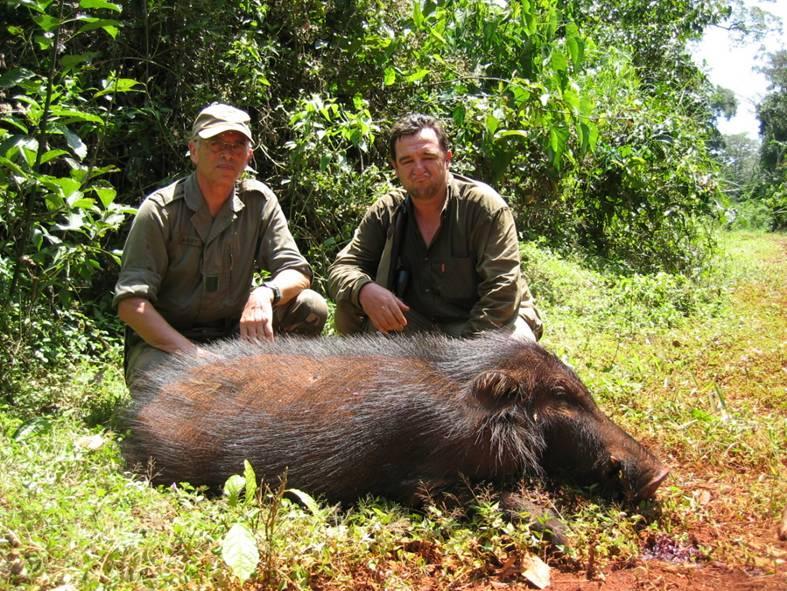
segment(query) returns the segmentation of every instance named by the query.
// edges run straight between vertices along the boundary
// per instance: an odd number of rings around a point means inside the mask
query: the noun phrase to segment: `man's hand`
[[[273,293],[270,289],[263,287],[259,287],[252,291],[244,307],[240,321],[240,334],[241,338],[248,339],[273,340],[274,336],[273,327],[273,311],[272,307]]]
[[[370,282],[363,286],[359,294],[359,302],[375,329],[384,333],[391,331],[401,331],[408,325],[404,313],[408,311],[409,307],[389,290],[374,282]]]

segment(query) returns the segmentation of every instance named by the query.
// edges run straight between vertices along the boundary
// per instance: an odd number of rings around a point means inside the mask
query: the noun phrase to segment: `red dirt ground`
[[[757,554],[753,561],[758,563],[747,568],[730,566],[719,561],[690,560],[676,561],[645,559],[609,566],[599,573],[588,573],[588,567],[551,567],[549,591],[787,591],[787,541],[778,540],[778,523],[747,523],[742,515],[738,522],[728,522],[720,529],[692,530],[689,535],[696,545],[713,548],[721,541],[735,537],[744,538],[746,549]],[[503,565],[482,579],[464,584],[448,585],[439,579],[422,578],[410,588],[417,591],[491,591],[496,590],[525,591],[537,588],[524,581],[517,561],[512,560],[512,564]],[[386,591],[379,578],[368,572],[355,574],[353,590]],[[324,591],[335,591],[330,585],[324,588],[318,585],[314,588]]]
[[[700,545],[713,545],[714,540],[744,535],[748,549],[759,548],[762,553],[760,565],[748,568],[732,567],[718,561],[675,562],[643,559],[607,567],[601,572],[588,575],[587,568],[574,566],[563,570],[558,567],[551,567],[549,591],[787,591],[787,541],[779,541],[775,525],[767,528],[758,526],[750,527],[745,531],[692,531],[692,538]],[[401,573],[414,591],[525,591],[537,588],[523,580],[519,561],[512,559],[510,564],[503,565],[481,579],[463,584],[448,584],[439,578],[423,577],[414,581],[405,573]],[[353,572],[353,591],[388,591],[380,577],[370,571]],[[321,591],[340,591],[334,584],[314,581],[314,589]],[[378,573],[386,568],[385,564],[378,564]]]

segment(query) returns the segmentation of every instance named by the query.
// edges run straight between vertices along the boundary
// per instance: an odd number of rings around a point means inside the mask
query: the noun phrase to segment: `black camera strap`
[[[400,298],[402,298],[407,287],[408,279],[408,275],[407,270],[403,268],[401,257],[401,252],[407,225],[408,217],[408,206],[410,199],[409,194],[394,213],[393,226],[393,239],[391,251],[391,256],[389,268],[388,285],[389,289]]]

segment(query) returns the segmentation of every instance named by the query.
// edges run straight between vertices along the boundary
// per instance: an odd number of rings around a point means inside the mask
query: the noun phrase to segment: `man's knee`
[[[279,328],[276,332],[309,336],[319,336],[327,319],[328,313],[327,301],[318,293],[309,289],[305,289],[282,311],[280,320],[278,324]]]
[[[171,354],[151,346],[141,341],[126,351],[125,378],[126,384],[133,397],[137,387],[138,381],[155,368],[169,359]]]
[[[363,313],[362,309],[346,301],[344,302],[337,302],[334,312],[334,326],[335,330],[338,334],[345,335],[360,333],[366,331],[367,319]]]
[[[516,320],[512,328],[511,336],[522,340],[536,342],[537,338],[535,333],[528,323],[520,315]]]

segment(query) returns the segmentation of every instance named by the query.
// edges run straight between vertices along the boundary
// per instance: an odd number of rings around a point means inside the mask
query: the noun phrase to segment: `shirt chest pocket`
[[[202,272],[205,282],[206,292],[215,293],[223,298],[234,299],[239,296],[237,292],[245,290],[248,285],[242,281],[242,277],[249,274],[240,255],[240,241],[236,235],[228,235],[222,238],[211,241],[204,250],[203,255]]]
[[[478,299],[478,278],[476,274],[474,262],[471,257],[455,257],[432,263],[432,275],[436,289],[445,300],[450,301],[464,302]]]
[[[168,269],[167,274],[171,280],[179,282],[185,282],[185,285],[193,286],[200,273],[200,268],[202,257],[203,243],[198,237],[190,236],[186,236],[177,240],[173,240],[169,245],[168,250]]]

